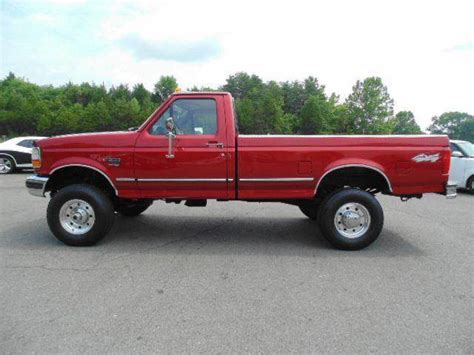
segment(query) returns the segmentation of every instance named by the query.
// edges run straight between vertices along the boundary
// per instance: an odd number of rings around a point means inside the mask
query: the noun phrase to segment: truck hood
[[[135,131],[118,131],[114,132],[107,132],[87,133],[63,135],[53,137],[36,142],[40,148],[53,148],[92,148],[115,147],[127,147],[134,146],[138,133]]]

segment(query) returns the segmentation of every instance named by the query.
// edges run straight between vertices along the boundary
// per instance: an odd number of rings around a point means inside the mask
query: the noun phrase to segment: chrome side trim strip
[[[227,178],[207,178],[209,179],[203,178],[180,178],[172,179],[152,178],[146,178],[142,179],[138,178],[139,179],[135,179],[139,182],[227,182]]]
[[[57,167],[49,173],[51,175],[56,171],[61,169],[74,166],[88,168],[98,172],[99,173],[104,176],[113,188],[115,192],[115,193],[118,197],[118,191],[113,183],[109,177],[102,171],[92,166],[81,164],[68,164],[64,165]]]
[[[239,134],[238,138],[412,138],[416,139],[424,137],[445,137],[445,135],[419,135],[421,134],[415,135],[273,135],[269,134],[265,135],[249,135]]]
[[[217,178],[178,178],[174,179],[152,178],[116,178],[116,181],[121,182],[233,182],[234,180],[235,179]]]
[[[390,181],[384,172],[377,168],[368,165],[360,164],[349,164],[345,165],[341,165],[333,168],[324,173],[318,181],[317,185],[316,186],[315,193],[316,195],[319,185],[325,176],[334,171],[340,169],[348,167],[361,167],[371,169],[381,174],[385,179],[389,188],[390,192],[393,192],[392,187]]]
[[[134,182],[137,180],[134,178],[116,178],[116,181],[121,182]]]
[[[312,181],[315,179],[311,177],[306,178],[288,177],[286,178],[240,178],[239,181],[244,182],[303,182]]]

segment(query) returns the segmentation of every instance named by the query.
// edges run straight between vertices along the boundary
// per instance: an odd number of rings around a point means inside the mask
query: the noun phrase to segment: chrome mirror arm
[[[174,140],[176,137],[176,135],[174,133],[170,132],[168,132],[168,154],[167,154],[164,156],[168,159],[172,159],[175,157],[174,154]]]

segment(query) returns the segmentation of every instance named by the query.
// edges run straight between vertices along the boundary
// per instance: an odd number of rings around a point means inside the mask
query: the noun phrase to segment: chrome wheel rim
[[[334,218],[334,223],[337,230],[341,235],[347,238],[352,239],[358,238],[366,233],[370,227],[371,221],[370,214],[366,207],[359,203],[355,202],[350,202],[343,205],[338,209]]]
[[[0,173],[3,174],[9,173],[12,169],[12,163],[9,159],[5,158],[0,158]]]
[[[78,199],[74,199],[68,201],[64,203],[60,210],[59,218],[61,226],[68,232],[75,235],[81,235],[89,232],[92,228],[95,222],[95,214],[94,210],[90,204],[83,200]]]

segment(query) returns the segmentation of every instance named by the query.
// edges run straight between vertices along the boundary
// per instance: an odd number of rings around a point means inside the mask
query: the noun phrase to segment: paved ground
[[[240,352],[402,352],[473,353],[473,282],[474,196],[462,194],[455,200],[445,200],[442,196],[432,195],[405,204],[394,198],[381,197],[386,216],[385,229],[378,241],[366,250],[354,252],[332,250],[319,234],[314,223],[306,219],[297,208],[280,204],[212,203],[206,208],[190,208],[157,202],[143,215],[134,220],[117,218],[114,229],[107,239],[95,248],[71,248],[57,242],[49,232],[45,219],[47,200],[29,196],[23,187],[25,174],[0,177],[0,289],[0,352],[143,352],[147,351],[219,353]]]

